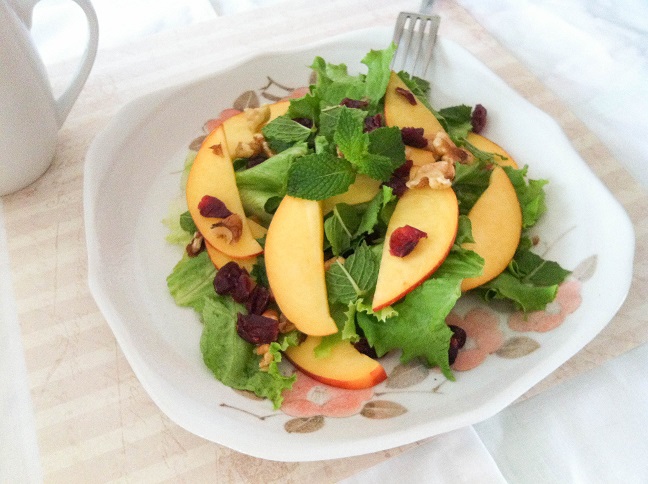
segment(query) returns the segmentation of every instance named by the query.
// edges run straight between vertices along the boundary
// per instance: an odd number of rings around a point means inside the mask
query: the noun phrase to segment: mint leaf
[[[360,216],[356,208],[347,204],[341,203],[335,205],[334,209],[324,222],[324,229],[325,235],[331,246],[334,255],[339,256],[351,247],[351,241],[360,223]]]
[[[467,137],[468,133],[472,131],[472,125],[471,121],[472,117],[472,107],[465,105],[460,105],[441,109],[439,113],[446,122],[445,128],[449,136],[455,143],[459,143]]]
[[[367,135],[363,133],[364,123],[351,113],[351,109],[346,107],[342,107],[339,115],[335,133],[334,134],[334,141],[339,149],[347,160],[355,165],[361,163],[368,152],[369,143],[369,139]]]
[[[351,256],[350,256],[342,263],[338,260],[332,265],[326,273],[326,282],[329,300],[332,303],[340,303],[347,304],[352,303],[357,299],[372,293],[377,280],[380,263],[379,257],[363,242]]]
[[[308,139],[312,132],[310,129],[284,115],[278,117],[271,121],[262,128],[262,132],[266,140],[269,144],[273,151],[282,151],[296,143],[303,142]]]
[[[355,173],[350,163],[346,160],[327,153],[305,155],[296,162],[292,164],[288,173],[287,193],[292,196],[313,200],[322,200],[338,194],[344,193],[355,180]]]
[[[332,140],[337,129],[339,118],[343,111],[347,112],[346,116],[350,115],[354,120],[354,122],[362,127],[364,126],[364,120],[368,114],[364,110],[337,105],[323,109],[320,114],[319,135],[324,136],[328,139]]]
[[[514,186],[522,210],[523,224],[523,230],[535,225],[540,218],[547,210],[545,199],[544,187],[548,182],[548,180],[539,180],[527,179],[528,166],[521,169],[516,169],[508,166],[503,168]]]
[[[460,214],[467,215],[489,185],[492,171],[488,169],[485,161],[477,160],[470,164],[465,164],[457,163],[455,166],[456,172],[452,187],[456,193],[459,205]]]
[[[431,278],[406,296],[404,300],[393,307],[399,314],[383,322],[363,312],[358,312],[356,318],[371,346],[376,349],[379,357],[394,349],[402,349],[401,361],[405,363],[416,358],[422,358],[431,366],[438,366],[449,380],[454,380],[449,363],[448,351],[452,330],[445,324],[445,319],[461,294],[461,278]]]
[[[410,91],[415,95],[417,99],[431,111],[434,113],[437,118],[440,118],[441,124],[445,126],[445,122],[439,114],[432,107],[429,101],[430,82],[415,76],[411,76],[408,72],[403,71],[396,73],[407,86]]]
[[[360,223],[356,231],[355,236],[359,236],[363,234],[372,234],[378,225],[382,220],[380,216],[383,209],[391,203],[396,201],[397,199],[390,187],[383,185],[382,188],[369,203],[367,207],[362,215]]]

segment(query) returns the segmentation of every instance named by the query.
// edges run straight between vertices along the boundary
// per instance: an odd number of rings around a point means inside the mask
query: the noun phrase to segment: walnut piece
[[[259,362],[259,369],[263,371],[268,371],[269,365],[275,360],[271,352],[270,354],[270,344],[263,344],[258,346],[257,346],[255,350],[256,354],[262,356],[261,360]]]
[[[414,166],[410,174],[410,178],[406,185],[409,188],[419,188],[425,186],[429,186],[434,189],[440,189],[450,187],[455,175],[454,163],[447,161],[438,161],[418,166]]]
[[[212,229],[216,237],[224,239],[229,245],[239,241],[242,234],[243,225],[242,224],[242,220],[240,216],[234,213],[231,214],[231,215],[212,225]]]
[[[268,104],[261,106],[257,108],[246,108],[244,112],[248,126],[252,133],[259,133],[262,127],[267,123],[270,118],[270,109]]]
[[[260,145],[263,152],[267,157],[268,158],[272,157],[275,154],[271,149],[264,136],[260,133],[257,133],[253,135],[254,142]]]
[[[190,243],[186,247],[186,251],[189,257],[194,257],[198,255],[204,248],[204,239],[202,235],[199,231],[196,231]]]
[[[279,315],[279,331],[282,335],[283,334],[290,332],[296,329],[296,327],[283,313]]]
[[[440,131],[435,136],[432,142],[432,147],[437,157],[443,161],[466,163],[470,162],[473,156],[467,151],[456,146],[447,133]]]

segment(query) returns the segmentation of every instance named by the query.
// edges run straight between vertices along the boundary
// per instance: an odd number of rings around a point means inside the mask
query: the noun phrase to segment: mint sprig
[[[346,192],[355,179],[355,172],[351,164],[345,159],[324,152],[311,154],[301,157],[292,164],[288,172],[287,194],[297,197],[312,200],[321,200]]]

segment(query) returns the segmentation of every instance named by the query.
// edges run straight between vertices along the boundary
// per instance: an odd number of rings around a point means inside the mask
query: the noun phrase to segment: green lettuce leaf
[[[196,311],[201,312],[206,298],[215,294],[213,283],[216,272],[216,270],[206,251],[204,251],[194,257],[190,257],[185,254],[180,261],[176,264],[171,273],[167,278],[167,285],[170,293],[177,305],[184,307],[193,307]]]
[[[540,218],[547,210],[545,199],[544,185],[548,184],[548,180],[536,180],[527,178],[528,167],[526,166],[520,169],[516,169],[512,167],[503,167],[514,187],[522,210],[523,222],[523,229],[529,228],[535,225]]]
[[[251,168],[236,173],[236,179],[244,209],[248,216],[253,215],[267,224],[271,218],[271,214],[266,211],[266,205],[270,199],[283,197],[286,193],[288,181],[288,171],[295,160],[307,154],[308,150],[306,143],[299,143]]]
[[[282,394],[284,390],[291,388],[296,375],[284,376],[277,366],[281,356],[281,350],[298,343],[298,338],[294,333],[278,342],[272,343],[270,349],[275,359],[271,364],[267,371],[260,371],[259,366],[260,356],[255,353],[255,346],[240,338],[236,331],[237,313],[245,311],[245,307],[235,302],[230,298],[206,298],[202,313],[203,331],[200,342],[200,346],[205,364],[223,384],[236,389],[247,390],[272,401],[275,408],[279,408],[283,399]]]

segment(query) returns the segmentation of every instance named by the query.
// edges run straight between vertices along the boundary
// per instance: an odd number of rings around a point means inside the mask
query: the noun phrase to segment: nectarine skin
[[[325,384],[339,388],[352,389],[361,389],[373,387],[386,379],[387,375],[381,364],[377,361],[359,352],[349,341],[341,340],[332,347],[328,356],[318,358],[315,354],[315,348],[321,343],[321,338],[310,336],[298,346],[288,348],[285,353],[287,357],[295,367],[312,378]]]

